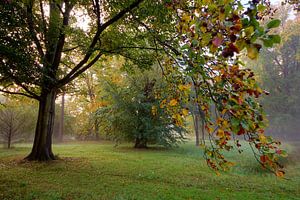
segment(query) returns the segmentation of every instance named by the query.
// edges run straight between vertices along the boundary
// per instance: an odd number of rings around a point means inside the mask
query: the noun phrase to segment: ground
[[[242,158],[236,153],[228,154],[229,158],[237,163],[231,170],[218,176],[207,167],[202,157],[202,152],[191,143],[183,144],[179,148],[171,149],[154,148],[145,150],[136,150],[127,145],[123,145],[116,147],[111,143],[82,142],[54,145],[54,152],[59,155],[60,160],[44,163],[21,161],[30,150],[30,145],[21,144],[10,150],[0,148],[0,199],[35,199],[42,200],[75,199],[98,200],[103,199],[114,200],[137,199],[145,200],[164,199],[169,200],[178,199],[222,199],[239,199],[243,200],[254,199],[282,199],[287,200],[300,199],[300,159],[292,145],[287,146],[291,152],[290,157],[285,160],[287,169],[286,179],[278,178],[262,169],[254,159],[249,149],[245,149]]]

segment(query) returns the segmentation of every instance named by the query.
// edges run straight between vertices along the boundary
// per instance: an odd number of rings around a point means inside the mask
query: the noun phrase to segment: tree
[[[181,124],[179,125],[172,117],[172,113],[170,113],[161,106],[162,97],[167,95],[164,92],[164,88],[167,87],[167,83],[163,81],[162,76],[157,76],[160,74],[158,70],[153,70],[141,72],[136,70],[130,74],[126,73],[121,88],[118,84],[108,81],[107,83],[105,100],[110,103],[106,106],[98,109],[97,113],[101,122],[102,127],[109,136],[118,142],[125,140],[126,141],[134,142],[134,148],[146,148],[150,144],[156,144],[168,147],[175,145],[183,140],[186,132],[185,128]]]
[[[149,50],[147,41],[143,39],[146,35],[145,31],[140,31],[137,19],[143,20],[149,15],[153,15],[153,11],[157,9],[157,19],[151,19],[153,25],[166,24],[168,20],[164,19],[165,14],[162,3],[146,2],[142,0],[129,1],[71,1],[67,0],[55,1],[51,0],[47,1],[1,1],[1,48],[0,57],[1,64],[0,79],[3,87],[1,91],[6,93],[23,95],[38,100],[39,104],[39,111],[33,148],[31,153],[27,156],[27,160],[51,160],[55,158],[51,148],[55,106],[55,99],[61,88],[72,81],[94,64],[105,54],[120,54],[139,63],[138,55],[144,54],[136,49]],[[77,9],[87,13],[91,19],[89,33],[85,33],[82,29],[77,28],[75,22]],[[49,14],[48,16],[45,9],[48,5]]]
[[[7,147],[7,148],[11,148],[11,144],[18,141],[22,140],[24,135],[24,131],[26,120],[24,113],[20,112],[16,107],[8,106],[7,104],[7,106],[1,109],[0,110],[0,141],[5,143]]]

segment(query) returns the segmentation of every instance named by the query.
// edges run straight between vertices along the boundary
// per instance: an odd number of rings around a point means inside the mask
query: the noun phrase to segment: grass
[[[95,199],[121,200],[128,199],[164,199],[168,200],[177,199],[239,199],[243,200],[250,199],[282,199],[287,200],[300,199],[300,162],[297,158],[297,154],[292,152],[290,157],[286,160],[288,180],[282,179],[262,170],[253,158],[249,149],[245,150],[242,157],[235,153],[229,153],[227,157],[238,163],[230,171],[218,176],[207,167],[202,157],[202,153],[191,142],[174,149],[159,149],[137,150],[130,148],[130,145],[122,145],[116,148],[110,143],[80,142],[58,145],[54,145],[54,152],[60,156],[60,160],[46,163],[30,162],[23,162],[22,158],[30,151],[30,145],[22,144],[10,150],[0,148],[0,199],[36,199],[40,200],[77,199],[84,199],[88,200]]]

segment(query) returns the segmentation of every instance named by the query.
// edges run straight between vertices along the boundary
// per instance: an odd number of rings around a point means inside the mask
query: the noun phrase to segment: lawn
[[[286,161],[287,172],[286,179],[278,178],[262,169],[254,159],[249,149],[245,149],[242,158],[236,153],[227,154],[229,158],[238,163],[231,170],[218,176],[207,167],[202,157],[201,150],[197,148],[191,143],[182,144],[179,148],[169,149],[155,148],[144,150],[136,150],[127,145],[123,145],[116,147],[111,143],[99,142],[81,142],[54,145],[54,152],[60,156],[61,160],[45,163],[34,162],[30,163],[21,160],[30,150],[30,145],[21,144],[10,150],[0,148],[0,199],[36,199],[40,200],[73,199],[84,199],[88,200],[97,199],[119,200],[128,199],[172,199],[239,199],[243,200],[252,199],[282,199],[287,200],[300,199],[300,158],[297,158],[296,148],[289,144],[290,156]]]

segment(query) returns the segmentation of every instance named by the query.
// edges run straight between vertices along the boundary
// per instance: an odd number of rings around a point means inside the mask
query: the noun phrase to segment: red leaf
[[[261,155],[260,157],[260,161],[263,163],[265,163],[268,159],[269,158],[265,155]]]
[[[237,135],[241,135],[245,133],[245,131],[241,126],[239,131],[238,131]]]
[[[223,42],[223,38],[218,37],[214,37],[213,41],[212,39],[212,43],[215,47],[219,47]]]

